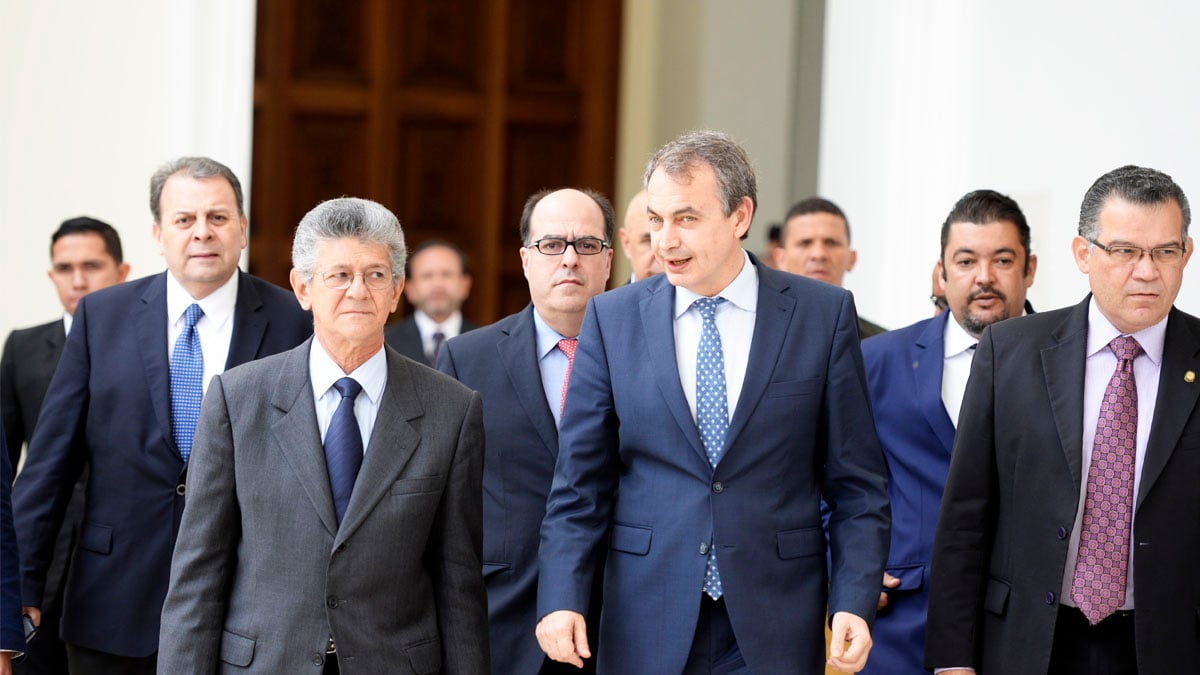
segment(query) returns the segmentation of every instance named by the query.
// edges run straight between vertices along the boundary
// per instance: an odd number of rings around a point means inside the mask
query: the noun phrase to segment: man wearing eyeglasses
[[[559,424],[576,350],[588,348],[577,341],[588,300],[604,291],[613,258],[614,210],[606,197],[589,190],[565,189],[535,193],[527,200],[521,217],[520,234],[523,245],[519,252],[532,303],[517,314],[448,341],[440,354],[438,368],[483,394],[487,455],[484,473],[484,539],[483,569],[487,590],[493,675],[541,673],[578,673],[577,668],[547,660],[535,638],[539,535],[558,451]],[[585,664],[587,671],[594,671],[594,659]],[[597,600],[592,619],[600,616]]]
[[[1190,210],[1184,192],[1169,176],[1152,169],[1127,165],[1101,176],[1085,194],[1072,250],[1077,267],[1088,277],[1091,294],[1076,306],[994,324],[982,332],[963,403],[934,545],[925,664],[939,672],[1090,674],[1099,675],[1189,671],[1200,661],[1196,571],[1200,566],[1200,406],[1200,320],[1173,307],[1193,245],[1188,233]]]

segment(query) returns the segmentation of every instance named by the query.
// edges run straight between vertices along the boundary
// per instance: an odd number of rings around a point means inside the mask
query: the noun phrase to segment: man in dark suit
[[[781,229],[779,246],[774,251],[776,269],[820,280],[842,288],[845,274],[851,271],[856,263],[858,253],[850,247],[850,228],[844,212],[835,203],[820,197],[810,197],[794,204],[787,213]],[[858,323],[860,338],[865,339],[882,333],[887,330],[859,316]]]
[[[576,663],[591,652],[584,636],[594,553],[606,547],[598,671],[606,673],[814,673],[821,669],[827,598],[833,637],[831,665],[852,672],[865,663],[887,547],[889,518],[883,459],[871,420],[852,296],[836,287],[763,267],[740,247],[756,207],[755,176],[743,149],[722,133],[692,132],[662,147],[649,164],[645,178],[655,251],[664,264],[666,274],[592,298],[585,316],[560,433],[560,451],[541,535],[538,641],[553,659]],[[821,496],[831,505],[832,578],[827,573],[820,508]]]
[[[60,628],[73,673],[153,673],[161,609],[167,586],[171,551],[184,501],[184,479],[200,397],[208,377],[232,366],[296,346],[311,332],[311,320],[289,292],[237,270],[247,231],[240,184],[230,169],[208,158],[181,158],[162,167],[151,179],[152,230],[168,271],[93,293],[79,302],[59,366],[51,382],[22,474],[14,488],[14,506],[21,545],[23,600],[37,624],[44,601],[47,568],[71,490],[84,465],[90,466],[84,524],[73,557]]]
[[[445,240],[428,240],[415,247],[409,260],[405,297],[414,310],[411,315],[385,329],[386,342],[402,354],[422,364],[436,366],[438,353],[445,341],[479,327],[462,316],[461,308],[470,293],[471,281],[465,253],[457,246]]]
[[[0,434],[0,469],[0,675],[12,675],[12,658],[20,657],[26,648],[21,617],[20,583],[16,535],[14,530],[10,495],[12,474],[9,464],[5,438]]]
[[[925,625],[933,535],[950,460],[957,416],[978,339],[985,326],[1022,313],[1027,289],[1033,283],[1038,258],[1030,253],[1030,228],[1018,205],[1010,198],[990,190],[976,190],[959,199],[942,225],[941,250],[936,272],[951,311],[864,341],[862,347],[875,425],[888,464],[888,488],[892,509],[891,545],[880,611],[874,624],[872,662],[861,672],[893,675],[924,674]]]
[[[619,230],[622,252],[631,265],[631,274],[628,282],[632,283],[662,273],[662,265],[655,255],[651,245],[651,239],[649,217],[646,211],[646,190],[640,190],[630,201],[625,212],[622,228]]]
[[[934,545],[925,664],[954,672],[1103,675],[1192,671],[1200,660],[1196,571],[1200,566],[1200,406],[1200,383],[1200,320],[1173,308],[1192,249],[1189,206],[1182,190],[1167,174],[1128,165],[1100,177],[1085,194],[1072,250],[1077,266],[1088,278],[1091,294],[1076,306],[998,323],[983,331],[965,395]]]
[[[395,215],[375,202],[345,197],[321,203],[301,220],[293,244],[292,286],[302,306],[313,311],[315,338],[290,351],[216,375],[204,403],[188,479],[189,495],[173,560],[170,589],[164,606],[159,671],[172,674],[230,672],[263,674],[321,672],[477,675],[488,671],[486,604],[481,571],[481,481],[484,445],[481,397],[448,377],[403,358],[384,344],[384,324],[398,303],[404,282],[405,240]]]
[[[526,308],[487,327],[447,342],[438,367],[483,395],[487,453],[484,475],[484,570],[487,592],[493,675],[577,672],[573,667],[548,660],[538,645],[533,631],[537,621],[537,565],[538,537],[558,453],[558,426],[573,350],[589,299],[604,291],[612,261],[613,210],[607,199],[597,193],[567,189],[537,193],[527,200],[521,219],[521,258],[532,301]],[[594,670],[594,660],[587,661],[586,668]],[[597,605],[590,616],[600,617]]]
[[[123,259],[121,242],[117,231],[106,223],[90,217],[78,217],[64,221],[51,237],[51,268],[47,274],[55,286],[63,311],[62,318],[34,327],[13,331],[6,342],[0,362],[0,409],[12,468],[18,467],[22,448],[31,440],[38,414],[61,354],[77,303],[85,294],[125,281],[130,267]],[[55,547],[48,573],[38,639],[30,643],[25,659],[14,670],[19,675],[56,675],[68,671],[65,647],[58,636],[64,585],[69,569],[70,556],[82,522],[86,482],[86,469],[72,496]]]

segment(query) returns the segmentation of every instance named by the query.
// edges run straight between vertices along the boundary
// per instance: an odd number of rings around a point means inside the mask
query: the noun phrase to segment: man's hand
[[[864,619],[848,612],[840,611],[833,615],[831,630],[830,655],[826,665],[843,672],[856,673],[865,667],[872,642],[868,626]]]
[[[566,610],[559,610],[548,614],[540,620],[536,627],[536,635],[540,646],[550,659],[555,661],[573,664],[580,669],[583,665],[583,659],[590,658],[591,654],[587,639],[585,618],[577,612]]]
[[[11,653],[7,652],[0,652],[0,675],[12,675],[11,657]]]
[[[894,589],[900,587],[900,579],[884,572],[883,579],[883,586],[888,589]],[[884,609],[889,603],[889,597],[887,592],[881,590],[877,609],[880,610]]]
[[[40,609],[36,607],[26,606],[22,608],[22,613],[29,616],[35,627],[40,627],[41,617]]]

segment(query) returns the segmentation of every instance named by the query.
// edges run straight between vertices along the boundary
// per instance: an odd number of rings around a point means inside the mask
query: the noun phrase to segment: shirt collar
[[[69,333],[73,324],[73,315],[64,311],[63,318],[64,330],[64,334],[69,335]]]
[[[744,263],[741,270],[734,280],[713,297],[721,297],[735,306],[751,313],[756,313],[758,294],[758,276],[756,267],[750,260],[748,254],[743,250]],[[694,302],[703,296],[683,287],[675,287],[675,294],[674,318],[677,319],[692,306]]]
[[[178,281],[169,270],[166,275],[167,279],[167,315],[169,324],[174,325],[181,321],[188,307],[194,303],[199,304],[204,314],[214,327],[221,329],[233,317],[238,292],[239,274],[236,270],[222,286],[201,300],[195,300],[191,295]]]
[[[967,332],[952,315],[947,317],[944,333],[944,358],[950,358],[970,349],[978,344],[979,339]]]
[[[341,378],[349,376],[358,382],[373,404],[378,405],[385,387],[387,378],[387,366],[385,350],[382,348],[352,372],[347,374],[333,360],[318,339],[313,337],[309,358],[309,373],[313,388],[314,396],[319,399]]]
[[[416,310],[413,314],[414,321],[417,325],[421,335],[430,335],[441,330],[444,334],[449,326],[461,326],[461,311],[456,311],[449,316],[445,321],[440,324],[436,322],[428,315],[420,310]]]
[[[1098,307],[1093,296],[1089,302],[1086,356],[1091,357],[1101,350],[1106,349],[1112,340],[1123,334],[1105,317]],[[1160,365],[1164,349],[1166,325],[1168,317],[1164,317],[1158,323],[1130,335],[1135,338],[1145,354],[1156,366]]]
[[[564,336],[559,333],[548,325],[542,318],[535,307],[533,313],[536,334],[537,350],[537,357],[539,361],[557,347],[559,340],[568,338],[570,336]]]

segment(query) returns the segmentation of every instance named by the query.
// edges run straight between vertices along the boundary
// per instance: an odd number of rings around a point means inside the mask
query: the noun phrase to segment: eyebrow
[[[686,214],[698,214],[701,212],[695,207],[689,205],[679,208],[669,214],[675,216]],[[653,215],[661,215],[648,206],[647,209],[647,213]]]
[[[962,254],[971,255],[982,255],[973,249],[967,248],[959,248],[952,253],[952,257]],[[1015,256],[1017,252],[1016,250],[1010,247],[1001,247],[1003,248],[996,249],[991,252],[991,255],[995,255],[1005,253],[1007,253]]]

